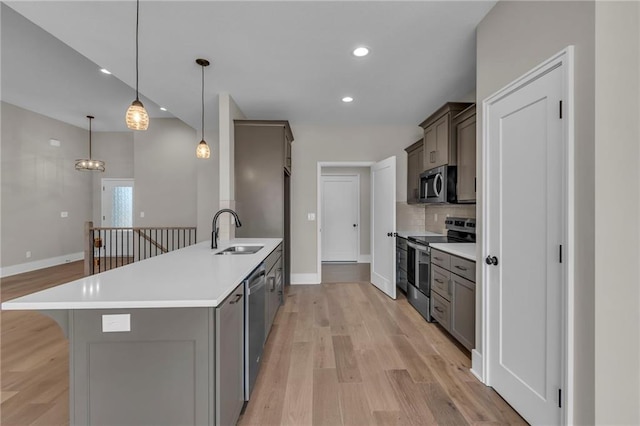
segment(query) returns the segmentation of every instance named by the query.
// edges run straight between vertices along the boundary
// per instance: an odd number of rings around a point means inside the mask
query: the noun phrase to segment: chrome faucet
[[[219,234],[219,229],[217,225],[218,218],[222,213],[227,212],[233,215],[235,222],[235,227],[240,227],[242,226],[238,216],[236,212],[230,209],[220,209],[214,216],[212,223],[212,235],[211,248],[216,250],[217,246],[217,242]]]

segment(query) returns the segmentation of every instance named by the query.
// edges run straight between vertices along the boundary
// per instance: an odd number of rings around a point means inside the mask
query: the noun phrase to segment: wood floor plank
[[[436,380],[429,367],[423,359],[415,350],[404,335],[392,335],[390,338],[392,343],[403,360],[407,370],[411,376],[414,382],[435,382]]]
[[[373,425],[378,426],[401,426],[407,424],[401,411],[373,411],[373,418],[374,420]]]
[[[313,347],[313,342],[294,342],[291,354],[291,359],[283,408],[281,425],[301,426],[312,424],[313,382],[313,359],[312,355]]]
[[[314,368],[330,368],[335,369],[336,367],[332,336],[331,331],[329,327],[313,327],[313,342],[314,346],[313,357],[314,362],[313,363]]]
[[[337,375],[339,383],[354,382],[362,382],[362,378],[359,370],[350,336],[334,335],[332,337]]]
[[[361,383],[339,383],[339,395],[343,424],[346,426],[355,426],[370,425],[374,423],[372,412],[365,393],[364,385]]]
[[[342,425],[342,418],[340,410],[339,396],[339,387],[336,369],[314,369],[313,374],[313,398],[312,421],[314,426],[331,426]]]
[[[421,393],[429,408],[433,414],[438,425],[461,426],[469,424],[459,411],[456,406],[438,383],[433,382],[431,383],[426,383],[418,384],[422,392]]]
[[[383,367],[379,360],[377,355],[373,349],[367,349],[363,350],[359,350],[356,355],[358,363],[361,368],[366,395],[370,405],[374,410],[389,411],[396,411],[400,409],[400,406]]]
[[[415,384],[406,370],[389,370],[385,372],[389,378],[392,388],[400,405],[402,411],[406,417],[407,424],[419,426],[426,425],[433,425],[437,424],[434,416],[426,404],[419,385]]]

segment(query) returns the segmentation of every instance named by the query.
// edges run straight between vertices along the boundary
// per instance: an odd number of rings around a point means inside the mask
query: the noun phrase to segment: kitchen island
[[[220,249],[212,250],[209,241],[65,284],[3,303],[2,310],[38,310],[55,319],[70,341],[70,424],[75,425],[117,424],[122,425],[207,425],[235,423],[244,399],[243,387],[244,297],[244,280],[281,243],[281,239],[252,239],[244,238],[221,243]],[[216,255],[231,245],[263,245],[255,254]]]

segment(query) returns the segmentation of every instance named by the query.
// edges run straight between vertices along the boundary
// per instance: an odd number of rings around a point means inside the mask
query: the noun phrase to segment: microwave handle
[[[436,195],[438,198],[441,194],[442,190],[444,187],[443,182],[443,178],[441,173],[437,173],[434,179],[433,184],[433,189],[436,194]],[[440,180],[440,191],[438,191],[437,179],[438,180]]]

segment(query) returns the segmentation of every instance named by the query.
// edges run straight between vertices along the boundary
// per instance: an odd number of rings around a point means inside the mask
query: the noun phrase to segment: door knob
[[[392,237],[393,235],[393,233],[389,232],[387,234],[388,237]]]
[[[485,260],[486,264],[491,265],[498,265],[498,258],[494,256],[487,256]]]
[[[353,227],[357,227],[357,224],[353,224]]]

